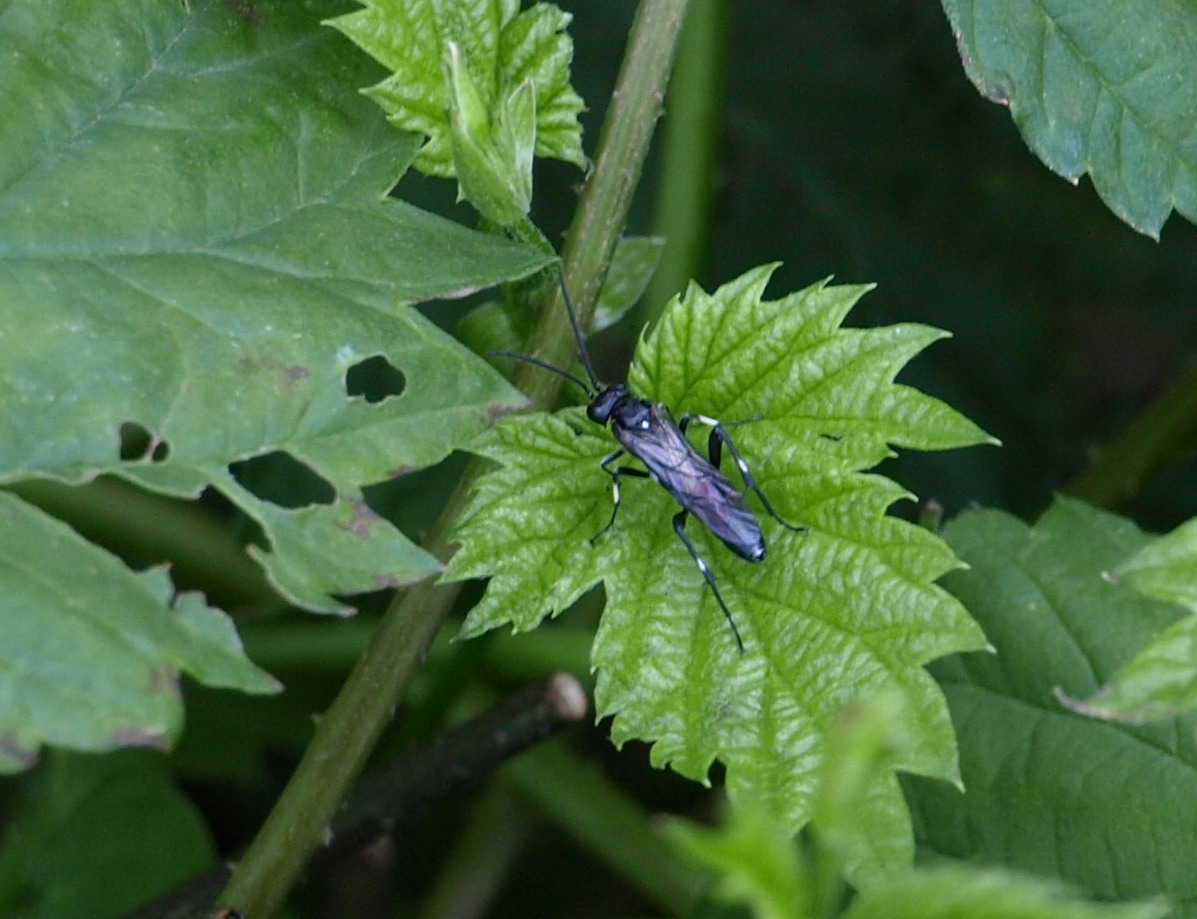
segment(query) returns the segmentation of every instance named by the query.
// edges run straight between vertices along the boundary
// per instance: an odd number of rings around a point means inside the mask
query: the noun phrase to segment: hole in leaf
[[[162,463],[170,457],[170,446],[168,442],[159,438],[145,426],[133,421],[127,421],[122,423],[119,429],[119,457],[124,462],[143,462]]]
[[[229,471],[237,482],[260,499],[288,509],[295,509],[317,504],[331,505],[335,499],[336,491],[333,485],[309,466],[299,461],[285,451],[273,451],[266,454],[230,464]]]
[[[352,366],[346,371],[345,380],[347,394],[352,398],[359,397],[372,404],[381,402],[388,398],[401,395],[406,387],[406,379],[404,374],[384,357],[380,355],[375,355]]]

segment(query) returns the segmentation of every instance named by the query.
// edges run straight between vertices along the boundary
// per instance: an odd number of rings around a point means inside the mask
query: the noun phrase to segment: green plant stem
[[[582,761],[563,743],[553,740],[506,764],[501,777],[537,804],[543,813],[581,845],[610,866],[667,915],[690,916],[707,884],[705,874],[684,859],[653,827],[642,809],[589,764]]]
[[[442,623],[461,585],[425,581],[407,590],[391,604],[372,643],[321,720],[300,764],[221,895],[221,903],[260,919],[273,917],[314,851],[397,706],[427,646]],[[591,311],[627,215],[661,105],[686,0],[643,0],[634,22],[625,59],[600,140],[595,169],[585,189],[567,239],[564,272],[587,315]],[[483,466],[479,461],[470,464],[424,547],[439,558],[448,558],[450,535]],[[547,310],[534,342],[549,359],[560,360],[571,346],[570,330],[560,310]],[[560,384],[553,374],[529,376],[528,393],[543,405]]]
[[[424,581],[408,589],[383,617],[373,641],[318,724],[312,740],[296,770],[253,842],[234,870],[220,902],[255,917],[273,917],[318,845],[388,722],[405,688],[461,585]],[[438,556],[446,550],[448,524],[458,517],[466,496],[459,487],[429,538],[427,548]]]
[[[1110,444],[1103,449],[1095,462],[1065,489],[1067,493],[1097,505],[1116,508],[1138,492],[1142,485],[1185,448],[1191,449],[1197,437],[1197,360],[1191,362],[1166,390],[1151,404]]]
[[[709,242],[710,219],[721,128],[728,14],[726,0],[692,0],[682,31],[676,66],[670,87],[668,112],[663,124],[658,191],[653,221],[655,234],[667,240],[660,262],[641,302],[640,325],[655,319],[667,301],[683,290],[703,259]]]
[[[509,875],[511,867],[523,853],[530,834],[531,822],[527,809],[507,789],[493,783],[470,812],[466,824],[417,914],[420,919],[464,919],[489,915],[494,899]]]
[[[625,227],[634,192],[639,182],[657,120],[662,115],[664,95],[688,0],[642,0],[630,31],[629,43],[599,140],[594,171],[581,196],[563,250],[564,274],[583,327],[587,328],[617,243]],[[557,304],[547,310],[538,331],[529,344],[530,349],[552,363],[563,364],[577,350],[564,310]],[[534,375],[525,371],[518,382],[537,390],[546,386],[559,387],[559,380],[534,381]]]

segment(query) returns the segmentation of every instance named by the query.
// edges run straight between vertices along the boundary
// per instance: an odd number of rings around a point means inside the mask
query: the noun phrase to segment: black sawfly
[[[614,525],[621,503],[621,475],[651,479],[661,485],[682,508],[673,518],[673,528],[689,552],[728,621],[740,651],[745,651],[741,634],[710,569],[684,528],[692,514],[736,555],[755,564],[765,559],[767,550],[758,519],[744,503],[744,493],[737,489],[721,470],[722,450],[725,445],[739,468],[746,489],[755,493],[770,516],[790,530],[804,533],[806,528],[792,524],[779,515],[761,490],[738,449],[720,420],[689,412],[676,421],[666,406],[632,394],[626,383],[603,385],[596,374],[569,293],[561,276],[561,291],[589,383],[572,373],[528,355],[500,350],[492,354],[520,360],[557,374],[579,386],[588,397],[587,418],[610,429],[621,446],[599,462],[602,469],[613,477],[613,510],[609,521],[590,541],[594,542]],[[711,427],[706,457],[685,437],[688,427],[693,421]],[[626,454],[639,460],[646,469],[614,464]]]

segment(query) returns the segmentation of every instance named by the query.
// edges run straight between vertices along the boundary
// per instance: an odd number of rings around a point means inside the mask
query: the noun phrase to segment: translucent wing
[[[660,407],[646,401],[637,407],[646,411],[639,424],[627,426],[615,424],[612,430],[626,451],[642,461],[652,476],[689,512],[706,526],[736,554],[751,561],[759,561],[765,557],[765,546],[757,518],[744,504],[743,496],[723,473],[693,446],[670,416]]]

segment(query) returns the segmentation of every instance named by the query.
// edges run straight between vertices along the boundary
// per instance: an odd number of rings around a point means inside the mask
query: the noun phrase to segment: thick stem
[[[330,828],[328,845],[318,853],[313,865],[328,864],[360,850],[394,826],[409,822],[455,792],[481,781],[503,762],[582,719],[588,710],[585,692],[574,677],[559,672],[491,707],[481,714],[375,772],[361,782]],[[205,907],[228,878],[228,871],[222,864],[135,914],[133,919],[177,919],[208,914]]]
[[[627,51],[600,137],[594,171],[582,194],[563,248],[564,275],[583,327],[587,328],[617,242],[625,227],[634,192],[639,182],[656,123],[663,111],[663,99],[688,0],[642,0],[633,23]],[[576,347],[563,305],[557,295],[529,349],[555,364],[565,363]]]
[[[638,325],[655,319],[668,301],[683,290],[705,256],[710,237],[710,219],[722,125],[724,72],[729,20],[727,0],[692,0],[681,36],[678,57],[670,87],[668,112],[664,120],[653,234],[665,239],[663,254],[642,301]]]
[[[501,774],[505,780],[538,805],[543,814],[640,892],[661,911],[672,916],[692,916],[707,882],[705,874],[685,859],[654,827],[642,809],[591,765],[580,759],[561,743],[549,742],[508,763]]]
[[[313,853],[398,704],[428,644],[443,621],[461,585],[424,582],[411,588],[390,606],[372,643],[323,718],[293,777],[233,875],[220,901],[258,919],[274,915]],[[660,109],[686,0],[643,0],[634,22],[625,59],[600,140],[595,169],[585,189],[565,246],[565,273],[584,316],[589,316],[623,226]],[[449,538],[482,466],[478,461],[468,468],[425,547],[442,560],[449,556]],[[572,337],[562,308],[547,311],[532,346],[551,360],[560,361],[572,347]]]

